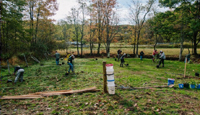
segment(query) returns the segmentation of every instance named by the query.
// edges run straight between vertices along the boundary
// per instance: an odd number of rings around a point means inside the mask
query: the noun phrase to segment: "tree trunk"
[[[136,51],[136,57],[138,57],[138,51],[139,41],[140,33],[140,29],[137,34],[138,34],[137,38]]]
[[[7,62],[8,72],[10,74],[9,62],[7,58]]]
[[[77,39],[77,55],[80,56],[79,53],[79,49],[78,38]]]
[[[135,57],[135,46],[136,44],[134,42],[134,46],[133,53]]]
[[[110,58],[110,43],[111,42],[107,41],[106,51],[107,55],[107,58]]]
[[[197,40],[197,36],[198,32],[194,32],[193,36],[194,44],[194,53],[192,54],[197,55],[197,42],[196,44]]]
[[[184,38],[182,38],[181,41],[180,51],[179,56],[179,61],[181,61],[182,57],[182,53],[184,49],[183,48],[183,44]]]
[[[156,36],[156,40],[154,46],[154,51],[156,49],[157,41],[157,33]]]
[[[35,34],[35,45],[36,43],[37,36],[38,26],[39,18],[40,6],[39,7],[37,17],[36,27]]]
[[[2,24],[2,20],[1,15],[0,18],[0,62],[2,58],[2,31],[1,33],[2,27],[1,29]],[[0,0],[0,15],[2,14],[2,0]],[[2,83],[2,82],[1,81],[1,83]]]
[[[98,47],[97,52],[98,56],[100,53],[100,49],[101,43],[98,43]]]
[[[82,35],[81,40],[81,56],[82,58],[83,47],[82,38],[83,40],[82,36],[83,37]]]
[[[192,41],[192,54],[194,54],[193,44],[194,46],[193,41],[192,39]]]
[[[90,39],[90,55],[92,55],[92,43]]]
[[[182,57],[183,48],[184,36],[183,27],[183,23],[182,25],[181,38],[181,43],[179,56],[179,61],[181,61]]]
[[[8,28],[8,24],[9,22],[7,20],[7,24],[6,35],[6,39],[9,39],[9,37],[8,32],[9,32]],[[6,40],[6,50],[4,51],[8,52],[8,47],[7,49],[8,45],[8,41]]]

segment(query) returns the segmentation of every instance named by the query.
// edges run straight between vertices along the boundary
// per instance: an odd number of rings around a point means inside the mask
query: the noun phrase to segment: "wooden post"
[[[185,59],[185,67],[184,72],[184,76],[185,78],[186,71],[187,59],[186,57]]]
[[[108,93],[107,87],[107,83],[106,70],[106,62],[104,60],[103,65],[103,82],[104,80],[103,87],[104,93]]]

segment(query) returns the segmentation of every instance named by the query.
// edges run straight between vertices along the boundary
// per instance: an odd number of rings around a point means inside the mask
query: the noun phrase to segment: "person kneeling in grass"
[[[125,53],[121,56],[120,60],[121,59],[120,67],[123,67],[123,65],[125,61],[124,60],[125,55],[126,57],[126,53]]]
[[[72,60],[73,58],[71,55],[68,59],[68,62],[67,62],[69,66],[68,74],[69,72],[70,74],[70,70],[72,70],[72,71],[75,75],[73,68]]]
[[[18,78],[20,78],[20,81],[23,82],[23,74],[24,74],[24,69],[20,67],[19,65],[15,67],[13,75],[15,75],[15,73],[16,73],[15,81],[14,82],[16,84],[17,81],[18,81]],[[17,72],[17,73],[16,72]]]

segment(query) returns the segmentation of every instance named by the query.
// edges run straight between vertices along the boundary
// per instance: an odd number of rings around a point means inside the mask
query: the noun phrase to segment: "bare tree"
[[[106,47],[106,51],[108,59],[110,56],[110,45],[113,39],[118,32],[118,26],[117,26],[119,21],[118,17],[117,17],[115,12],[112,8],[116,7],[115,6],[116,2],[117,1],[115,1],[108,0],[108,1],[105,8],[105,13],[104,15],[106,20],[105,21],[105,31],[106,29],[105,35],[107,36],[104,36],[105,40],[104,38],[104,43]],[[114,4],[113,2],[114,2],[115,2]]]
[[[92,8],[90,7],[88,7],[89,15],[90,16],[89,23],[89,37],[90,51],[90,55],[94,54],[93,53],[94,41],[94,37],[96,33],[96,29],[94,24],[93,21],[94,18],[92,16]]]
[[[87,5],[86,4],[84,0],[79,0],[80,8],[79,7],[80,11],[81,9],[82,17],[81,21],[82,20],[81,22],[81,26],[80,30],[81,34],[81,58],[82,56],[83,48],[83,44],[82,40],[83,42],[84,33],[85,19],[85,13]]]
[[[93,17],[95,18],[97,30],[98,38],[97,36],[98,40],[98,43],[97,54],[100,54],[100,50],[102,39],[103,34],[102,33],[104,29],[104,25],[105,19],[104,14],[105,2],[108,0],[94,0],[92,1],[93,5],[93,8],[94,12]]]
[[[79,43],[78,45],[79,37],[79,24],[78,23],[79,19],[78,21],[79,15],[79,11],[74,8],[72,8],[71,11],[71,16],[72,22],[74,26],[75,31],[74,31],[77,44],[77,52],[78,56],[80,56],[79,51]]]
[[[130,17],[132,21],[135,25],[134,27],[135,31],[136,47],[136,55],[138,58],[138,48],[140,36],[140,32],[143,27],[143,25],[146,19],[147,14],[150,12],[152,7],[155,2],[155,0],[148,0],[148,1],[145,6],[142,3],[143,1],[136,0],[138,1],[132,0],[132,5],[130,5]]]

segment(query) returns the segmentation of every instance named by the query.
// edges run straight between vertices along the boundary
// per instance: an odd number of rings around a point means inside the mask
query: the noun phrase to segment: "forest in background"
[[[158,43],[178,43],[180,48],[179,58],[181,61],[183,49],[186,48],[183,43],[187,43],[188,47],[192,48],[192,54],[197,55],[197,50],[200,39],[200,2],[197,0],[159,0],[159,6],[156,6],[156,0],[148,0],[145,4],[141,4],[139,0],[138,1],[132,0],[130,7],[130,12],[126,12],[128,13],[131,25],[119,25],[119,17],[117,14],[117,9],[118,5],[117,0],[91,0],[90,2],[87,0],[78,0],[79,6],[76,8],[72,8],[69,16],[64,19],[57,22],[51,18],[59,8],[56,0],[4,0],[1,4],[1,41],[1,58],[6,60],[16,55],[26,54],[27,55],[34,55],[38,57],[44,57],[44,54],[50,54],[53,50],[62,49],[69,49],[68,41],[76,41],[82,44],[88,44],[90,49],[90,54],[92,55],[95,49],[97,54],[100,54],[100,48],[105,46],[107,57],[110,57],[110,47],[112,43],[121,43],[133,46],[133,54],[137,56],[138,54],[138,46],[145,44],[154,44],[155,49]],[[77,44],[76,48],[78,57],[83,55],[83,47]],[[155,7],[167,7],[171,9],[165,12],[158,12]]]

